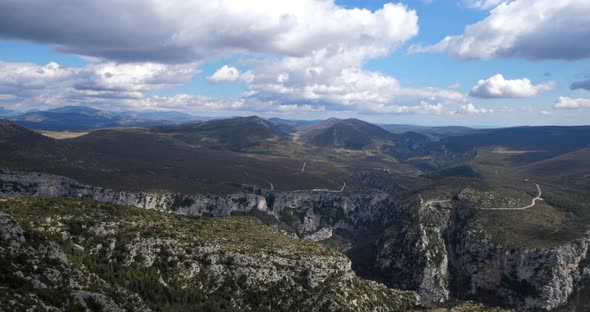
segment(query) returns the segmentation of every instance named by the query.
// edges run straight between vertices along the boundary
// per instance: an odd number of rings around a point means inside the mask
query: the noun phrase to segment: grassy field
[[[473,209],[471,217],[469,219],[469,227],[482,230],[487,234],[485,236],[507,248],[517,248],[521,247],[530,248],[547,248],[556,247],[579,238],[583,236],[588,227],[578,218],[572,214],[551,206],[545,203],[541,203],[527,210],[507,211],[490,211]]]
[[[581,237],[585,234],[590,224],[589,184],[582,179],[585,168],[587,149],[524,165],[514,161],[514,157],[520,157],[525,154],[537,152],[518,149],[510,149],[490,147],[478,149],[476,157],[470,163],[481,175],[481,185],[485,185],[479,194],[485,200],[472,203],[471,221],[473,227],[481,229],[488,234],[491,239],[509,247],[520,247],[539,248],[554,247]],[[489,211],[472,208],[501,207],[521,207],[528,206],[537,194],[536,186],[524,179],[539,183],[544,201],[537,201],[535,206],[525,210],[509,211]]]
[[[61,140],[66,139],[70,139],[79,137],[85,135],[89,133],[89,131],[56,131],[38,130],[37,132],[51,138]]]

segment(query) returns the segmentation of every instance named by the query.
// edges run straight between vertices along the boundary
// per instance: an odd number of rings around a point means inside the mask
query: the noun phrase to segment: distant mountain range
[[[24,127],[31,129],[38,130],[65,131],[64,130],[74,131],[89,130],[103,128],[126,127],[140,127],[173,124],[186,121],[191,120],[192,116],[183,113],[171,112],[134,112],[114,113],[89,107],[81,106],[67,106],[49,110],[31,112],[11,117],[9,119]]]
[[[5,117],[9,117],[14,115],[15,113],[16,112],[3,108],[5,107],[0,107],[0,118]]]
[[[83,106],[65,106],[58,108],[40,111],[36,110],[20,113],[0,107],[0,118],[9,119],[24,127],[35,130],[62,131],[82,131],[106,128],[125,127],[143,127],[180,124],[184,123],[222,119],[214,117],[202,116],[194,116],[184,112],[166,111],[132,111],[114,112]],[[276,129],[287,134],[302,130],[321,141],[323,139],[313,134],[315,125],[323,125],[319,127],[326,127],[328,131],[333,131],[334,139],[338,140],[337,136],[346,135],[341,131],[358,134],[353,129],[355,125],[353,119],[345,119],[343,123],[334,124],[341,119],[332,118],[327,120],[290,120],[275,117],[266,119]],[[371,124],[366,123],[361,127],[370,132],[379,131],[374,127],[376,126],[393,133],[415,132],[432,136],[464,134],[476,131],[472,128],[455,126],[443,127],[432,127],[413,125],[381,124]],[[352,141],[342,142],[345,146],[357,145],[361,147],[366,145],[366,138],[358,137]],[[336,145],[341,144],[335,141]]]
[[[187,113],[171,111],[127,111],[125,112],[119,113],[116,115],[125,116],[129,116],[135,118],[149,120],[162,120],[180,122],[185,122],[197,119],[201,121],[201,118],[196,118],[191,115]]]
[[[389,131],[396,133],[402,133],[411,131],[425,134],[434,135],[444,135],[463,134],[475,131],[476,129],[468,127],[456,126],[433,126],[433,127],[414,125],[388,124],[376,124],[379,126]]]

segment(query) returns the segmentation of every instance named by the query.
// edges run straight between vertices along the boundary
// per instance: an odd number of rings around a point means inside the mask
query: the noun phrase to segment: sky
[[[590,0],[411,0],[396,2],[369,0],[222,0],[99,0],[76,1],[2,0],[0,4],[0,114],[49,109],[69,105],[83,105],[111,111],[182,111],[197,116],[239,116],[254,115],[292,119],[357,118],[373,122],[399,124],[489,126],[590,124]]]

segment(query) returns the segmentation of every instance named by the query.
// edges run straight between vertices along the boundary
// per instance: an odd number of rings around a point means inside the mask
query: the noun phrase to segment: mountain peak
[[[60,107],[52,109],[47,110],[47,112],[62,113],[97,113],[101,112],[101,110],[94,108],[86,106],[62,106],[64,107]]]
[[[249,116],[247,117],[239,117],[224,119],[217,119],[204,122],[190,123],[173,126],[165,126],[152,128],[152,132],[170,133],[183,142],[193,145],[212,147],[218,149],[225,149],[237,151],[250,147],[262,144],[269,141],[282,139],[285,135],[281,130],[266,120],[256,116]]]
[[[302,131],[302,136],[305,141],[314,145],[328,147],[335,147],[353,149],[361,149],[370,145],[377,140],[385,140],[393,138],[393,134],[377,126],[354,118],[346,119],[330,118],[319,124],[308,127]]]

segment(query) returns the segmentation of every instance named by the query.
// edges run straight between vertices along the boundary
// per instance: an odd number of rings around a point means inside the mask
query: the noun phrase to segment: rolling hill
[[[590,175],[590,148],[585,148],[560,155],[556,157],[541,161],[526,165],[520,168],[524,172],[536,175],[554,176],[577,175]]]
[[[448,137],[444,140],[450,152],[460,153],[469,152],[479,147],[490,146],[506,147],[506,148],[530,151],[532,153],[525,153],[512,159],[517,163],[528,163],[550,158],[554,157],[560,154],[569,152],[586,147],[590,146],[590,126],[573,126],[569,127],[553,126],[540,126],[538,127],[521,127],[481,130],[475,133],[458,136],[452,136]]]
[[[67,144],[45,136],[20,126],[11,121],[5,120],[0,120],[0,163],[12,163],[22,165],[29,161],[36,162],[53,159],[54,160],[63,158],[69,147]]]
[[[222,149],[236,151],[240,151],[258,145],[276,143],[287,138],[286,134],[273,124],[257,116],[212,120],[207,122],[186,124],[174,126],[164,126],[151,128],[151,132],[165,134],[190,145],[206,147],[216,149]]]
[[[271,118],[267,121],[279,128],[282,132],[290,133],[301,129],[305,127],[314,125],[318,124],[322,122],[322,120],[294,120],[278,118]]]
[[[54,173],[74,178],[89,184],[134,191],[146,190],[194,193],[224,193],[239,191],[246,185],[257,185],[261,187],[283,190],[325,188],[338,189],[346,181],[353,185],[343,171],[330,163],[309,161],[307,174],[299,174],[302,164],[301,160],[296,158],[238,152],[231,149],[244,149],[248,146],[262,147],[266,144],[281,144],[287,137],[265,121],[257,117],[214,121],[197,124],[149,129],[143,128],[123,128],[96,130],[75,138],[56,140],[20,126],[10,121],[0,121],[0,167],[14,169]],[[203,145],[194,145],[200,141]]]
[[[332,118],[318,124],[306,127],[301,130],[301,137],[305,142],[316,146],[337,148],[356,149],[363,149],[379,141],[393,140],[396,137],[391,133],[375,125],[356,119],[340,119]]]
[[[412,125],[394,124],[376,124],[384,129],[395,133],[416,132],[429,135],[439,136],[454,135],[458,135],[465,134],[473,132],[478,130],[473,128],[457,126],[441,126],[437,127],[435,126],[431,127],[427,126]]]
[[[116,113],[116,115],[127,116],[139,119],[148,120],[162,120],[176,122],[188,122],[193,120],[193,116],[187,113],[171,111],[124,111],[126,112]]]

